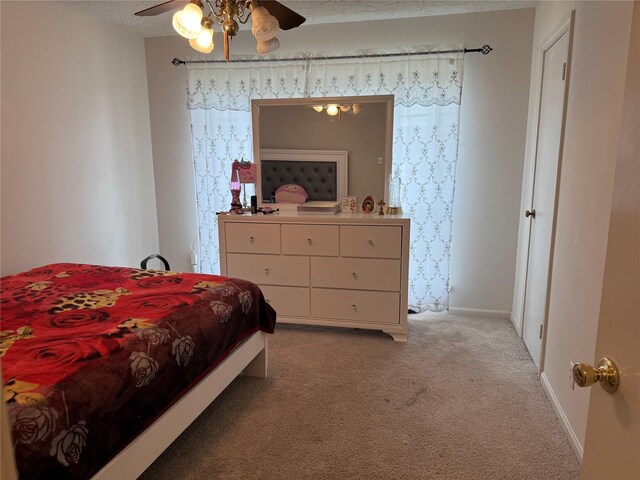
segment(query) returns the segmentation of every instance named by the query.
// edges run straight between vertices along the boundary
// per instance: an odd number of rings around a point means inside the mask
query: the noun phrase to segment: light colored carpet
[[[463,317],[443,314],[410,315],[408,344],[397,343],[383,333],[359,330],[279,325],[270,340],[269,379],[238,378],[141,477],[145,480],[160,479],[543,479],[573,479],[579,477],[579,465],[542,388],[530,357],[508,320]]]

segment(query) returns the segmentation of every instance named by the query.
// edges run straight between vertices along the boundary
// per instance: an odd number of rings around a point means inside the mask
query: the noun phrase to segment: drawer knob
[[[267,275],[269,274],[269,268],[265,268],[264,270],[266,276]]]
[[[353,311],[357,311],[357,306],[354,304],[352,304],[351,307]]]
[[[353,272],[352,275],[353,278],[357,280],[358,279],[358,275],[357,272]]]
[[[370,247],[374,247],[374,243],[373,240],[368,240],[368,244]]]
[[[313,242],[311,238],[308,238],[307,241],[308,245],[312,245]]]
[[[255,240],[253,236],[251,236],[249,237],[250,243],[254,243],[255,241]]]

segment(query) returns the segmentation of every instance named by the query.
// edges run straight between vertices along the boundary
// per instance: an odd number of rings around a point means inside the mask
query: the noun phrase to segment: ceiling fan
[[[243,24],[252,19],[252,32],[257,40],[257,51],[262,55],[276,50],[279,46],[279,41],[276,36],[278,29],[287,30],[300,26],[307,19],[275,0],[206,0],[170,0],[137,12],[135,16],[149,16],[161,14],[184,6],[182,10],[177,11],[173,16],[172,22],[175,30],[182,36],[189,39],[189,44],[196,50],[202,53],[210,53],[213,49],[213,26],[214,20],[221,25],[224,36],[224,49],[225,59],[229,62],[229,42],[239,31],[239,22]],[[209,13],[204,15],[208,6]]]

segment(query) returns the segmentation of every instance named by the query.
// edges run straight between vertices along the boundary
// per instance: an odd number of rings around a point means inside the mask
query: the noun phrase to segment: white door
[[[536,366],[540,369],[543,332],[545,322],[552,251],[556,194],[564,119],[567,68],[568,64],[570,30],[566,29],[543,53],[543,66],[541,95],[538,126],[532,206],[524,213],[531,223],[528,254],[523,319],[523,339]]]
[[[605,356],[615,361],[620,373],[619,388],[614,394],[608,394],[596,384],[591,387],[582,476],[583,480],[640,480],[640,135],[640,26],[640,4],[636,3],[634,9],[625,95],[619,141],[619,146],[600,312],[600,316],[594,362]]]

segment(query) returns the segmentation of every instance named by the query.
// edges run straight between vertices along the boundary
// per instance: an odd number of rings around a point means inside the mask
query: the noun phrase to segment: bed
[[[274,331],[276,315],[254,283],[238,279],[209,275],[77,264],[53,264],[3,278],[0,282],[1,343],[0,350],[5,406],[12,435],[16,465],[20,478],[137,478],[240,372],[255,376],[266,376],[267,334]]]

